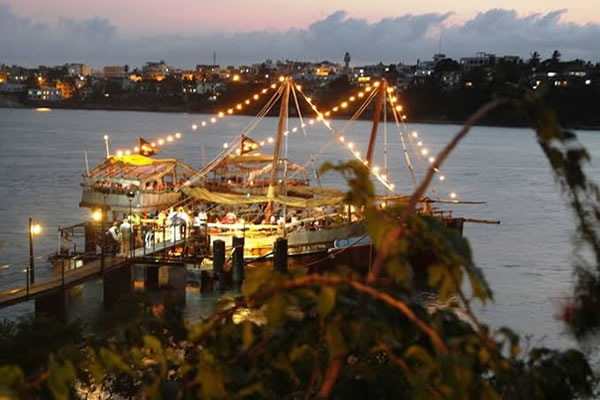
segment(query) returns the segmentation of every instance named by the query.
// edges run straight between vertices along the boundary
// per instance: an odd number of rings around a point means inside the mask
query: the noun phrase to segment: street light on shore
[[[34,235],[38,235],[41,233],[42,229],[40,224],[34,222],[30,216],[29,221],[29,263],[28,274],[27,272],[28,278],[27,283],[33,285],[35,281],[35,276],[34,269],[35,271],[34,254],[33,239]]]

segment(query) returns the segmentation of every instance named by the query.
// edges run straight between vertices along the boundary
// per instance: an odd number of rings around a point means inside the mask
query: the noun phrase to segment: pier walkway
[[[102,259],[100,258],[84,263],[81,267],[74,269],[66,270],[59,276],[44,280],[33,284],[28,287],[25,285],[0,291],[0,308],[2,308],[50,294],[61,289],[67,289],[93,279],[101,277],[108,272],[113,271],[136,261],[136,259],[143,260],[153,256],[157,256],[169,250],[178,246],[185,245],[186,239],[175,241],[169,241],[163,242],[152,248],[138,248],[134,250],[132,257],[116,256],[105,256],[104,271],[102,271]]]

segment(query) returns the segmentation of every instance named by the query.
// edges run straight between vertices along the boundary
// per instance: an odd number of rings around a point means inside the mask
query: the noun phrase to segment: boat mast
[[[273,202],[272,200],[275,196],[275,186],[277,182],[277,177],[281,146],[287,122],[289,97],[290,91],[290,79],[286,77],[284,92],[282,96],[281,103],[278,125],[277,134],[274,146],[274,151],[271,171],[267,195],[269,201],[265,210],[265,218],[266,222],[268,224],[273,213]]]
[[[379,92],[377,98],[374,112],[373,121],[370,137],[368,149],[366,159],[368,167],[372,167],[372,159],[376,141],[377,131],[383,105],[383,101],[387,91],[387,81],[383,78],[379,87]]]

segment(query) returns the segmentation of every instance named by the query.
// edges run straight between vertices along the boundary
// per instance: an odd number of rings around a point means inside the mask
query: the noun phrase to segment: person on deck
[[[119,245],[122,239],[119,227],[119,222],[120,221],[116,220],[111,228],[110,227],[106,233],[107,237],[107,246],[109,254],[116,255],[119,249]]]
[[[131,249],[131,232],[132,232],[131,228],[132,226],[128,220],[129,216],[126,217],[120,226],[121,242],[121,250],[120,255],[122,256],[129,257]]]

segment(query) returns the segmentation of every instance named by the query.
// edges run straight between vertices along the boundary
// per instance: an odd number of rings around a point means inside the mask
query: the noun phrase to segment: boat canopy
[[[325,206],[331,206],[338,205],[343,202],[344,195],[319,198],[307,198],[287,196],[280,196],[270,197],[266,195],[244,194],[238,194],[217,192],[213,192],[201,187],[185,187],[181,189],[184,194],[196,200],[213,203],[228,205],[247,205],[259,203],[277,202],[291,207],[304,208],[311,208]]]
[[[88,181],[96,182],[101,181],[109,181],[123,183],[134,183],[142,188],[148,183],[161,180],[166,174],[172,174],[179,179],[186,179],[196,174],[196,171],[192,168],[175,159],[153,159],[140,155],[127,155],[125,156],[112,156],[106,159],[89,173],[86,177]]]

